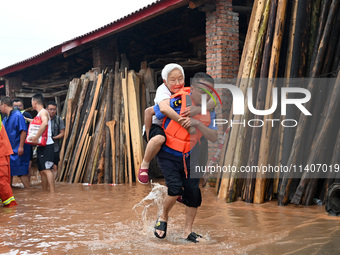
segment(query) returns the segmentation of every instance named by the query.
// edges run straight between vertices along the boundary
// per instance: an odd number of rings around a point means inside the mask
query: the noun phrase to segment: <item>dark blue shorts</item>
[[[190,160],[190,155],[186,160],[186,164],[188,171],[188,175],[187,179],[184,169],[184,163],[182,157],[177,157],[165,151],[161,150],[157,155],[159,165],[161,169],[165,179],[166,184],[168,188],[168,196],[178,196],[182,195],[182,199],[184,204],[190,207],[199,207],[202,201],[201,192],[199,186],[200,178],[190,178],[190,161],[193,163],[192,159]]]

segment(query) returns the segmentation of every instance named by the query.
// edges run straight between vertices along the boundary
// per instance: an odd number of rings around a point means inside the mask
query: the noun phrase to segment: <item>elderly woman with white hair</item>
[[[170,99],[171,95],[176,93],[184,87],[185,79],[184,72],[183,68],[179,64],[171,63],[166,65],[163,69],[161,74],[164,83],[158,87],[156,93],[154,101],[156,106],[159,107],[160,111],[168,117],[179,123],[178,120],[182,117],[174,111],[170,106]],[[139,171],[138,177],[138,181],[143,184],[147,184],[149,181],[148,171],[150,162],[155,156],[159,151],[166,140],[166,136],[162,127],[163,119],[158,119],[155,115],[154,107],[150,107],[145,110],[145,137],[148,143],[146,147],[145,154],[141,165]]]

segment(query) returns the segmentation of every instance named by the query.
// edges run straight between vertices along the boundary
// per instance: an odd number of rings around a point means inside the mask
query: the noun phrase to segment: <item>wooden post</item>
[[[131,135],[131,140],[133,152],[134,160],[134,164],[135,176],[137,180],[137,178],[140,165],[143,159],[142,145],[141,132],[141,122],[137,103],[137,99],[136,86],[139,84],[135,84],[136,80],[134,71],[130,71],[128,74],[128,91],[129,113],[129,119]]]
[[[115,134],[114,128],[115,126],[115,120],[113,120],[106,123],[107,127],[108,126],[110,133],[111,142],[112,154],[111,152],[112,160],[112,179],[113,183],[117,183],[115,181],[116,177],[115,172],[115,139],[114,133]]]
[[[253,21],[248,28],[248,32],[250,32],[249,41],[246,40],[247,44],[242,53],[245,54],[244,63],[241,62],[242,70],[239,71],[238,78],[241,78],[239,86],[244,95],[247,87],[247,78],[249,77],[250,71],[251,66],[254,54],[254,50],[257,36],[259,29],[260,22],[264,8],[264,1],[256,1],[254,4],[255,9],[252,11],[256,13],[252,16],[251,20]],[[230,139],[225,158],[223,166],[231,163],[232,162],[237,142],[238,133],[240,125],[237,125],[232,128],[231,132]],[[226,198],[229,187],[230,177],[230,173],[223,173],[218,195],[218,198]],[[241,122],[241,115],[235,116],[233,121],[236,122],[238,121]]]
[[[275,30],[271,55],[268,78],[269,78],[267,89],[266,98],[265,109],[269,109],[272,104],[272,91],[275,86],[273,79],[277,77],[279,59],[284,28],[287,0],[283,0],[278,2],[277,15],[275,27]],[[262,131],[260,146],[258,165],[259,166],[267,165],[269,156],[270,138],[271,140],[272,123],[266,120],[272,119],[273,114],[268,115],[264,116],[264,125]],[[265,175],[258,171],[255,187],[254,203],[264,203],[265,181]]]
[[[119,183],[119,165],[120,159],[119,161],[120,155],[120,105],[121,101],[120,94],[120,87],[121,87],[119,79],[119,62],[116,62],[115,69],[114,91],[113,95],[114,99],[114,119],[116,124],[115,125],[115,147],[116,145],[115,152],[115,161],[111,163],[116,165],[115,166],[115,180],[113,180],[113,183]]]
[[[128,172],[129,182],[131,185],[132,181],[132,163],[130,141],[130,136],[129,117],[129,105],[127,87],[127,75],[128,77],[127,69],[125,69],[124,72],[124,79],[122,76],[122,92],[124,103],[124,108],[125,120],[124,125],[125,123],[126,144],[127,162]]]
[[[260,66],[259,63],[260,56],[262,55],[263,44],[268,22],[270,6],[271,0],[266,0],[264,10],[262,14],[261,20],[257,37],[254,51],[254,55],[251,66],[249,76],[247,88],[254,88],[254,82],[255,78]],[[239,169],[242,164],[242,155],[246,154],[245,150],[249,147],[250,137],[250,130],[248,126],[240,125],[239,130],[235,152],[232,165]],[[234,171],[231,175],[229,186],[229,190],[227,196],[227,202],[231,202],[234,201],[236,192],[235,177],[236,173]],[[248,122],[249,118],[251,118],[251,114],[249,110],[246,110],[242,120],[246,123]],[[248,100],[245,100],[244,109],[248,109]],[[246,90],[246,96],[248,96],[248,90]]]
[[[104,183],[110,183],[110,177],[111,165],[112,163],[110,159],[112,158],[111,153],[110,132],[109,126],[107,126],[108,128],[106,133],[105,146],[105,153],[104,174]],[[106,123],[110,122],[112,119],[112,98],[114,74],[113,74],[111,70],[109,73],[109,77],[107,95],[107,108],[106,119]]]

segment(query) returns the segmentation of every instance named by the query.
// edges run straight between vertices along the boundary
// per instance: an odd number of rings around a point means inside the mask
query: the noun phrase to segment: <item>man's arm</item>
[[[210,128],[204,125],[203,123],[196,119],[183,117],[183,121],[182,126],[185,128],[192,127],[196,127],[201,131],[203,136],[208,140],[212,142],[216,142],[218,137],[218,135],[217,130],[213,129]],[[179,120],[182,121],[182,119]]]
[[[27,132],[23,130],[20,133],[20,142],[18,150],[18,155],[21,156],[23,155],[24,151],[24,144],[26,137]]]
[[[24,116],[24,119],[29,122],[32,122],[33,120],[34,119],[28,118]]]
[[[52,137],[55,141],[55,139],[59,139],[63,138],[65,133],[65,129],[61,129],[59,134],[57,136],[53,137]]]
[[[42,134],[48,126],[48,122],[49,118],[48,113],[46,111],[42,111],[41,113],[41,117],[42,123],[36,135],[32,138],[31,137],[31,142],[35,144],[39,143],[38,142],[38,140]]]
[[[153,110],[153,106],[152,106],[145,109],[144,116],[145,131],[146,133],[147,141],[149,141],[149,134],[152,124],[152,117],[155,113],[154,108]]]
[[[189,106],[191,107],[186,107],[188,108],[184,110],[182,114],[183,117],[191,117],[195,116],[199,114],[201,114],[201,106]],[[211,97],[210,99],[207,103],[207,111],[212,111],[215,107],[216,106],[214,101]]]

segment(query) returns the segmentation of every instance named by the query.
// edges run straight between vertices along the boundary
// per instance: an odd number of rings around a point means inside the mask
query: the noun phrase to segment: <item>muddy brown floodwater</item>
[[[174,207],[169,218],[167,237],[162,240],[156,238],[153,234],[153,229],[164,188],[156,185],[151,193],[151,185],[91,185],[56,183],[56,194],[50,194],[42,191],[39,183],[35,183],[30,190],[25,190],[18,187],[14,188],[14,194],[19,206],[12,208],[0,207],[0,254],[309,254],[340,254],[340,218],[331,216],[326,213],[323,206],[313,206],[307,207],[290,205],[285,207],[280,207],[274,202],[270,202],[259,205],[250,204],[240,201],[228,204],[216,199],[213,188],[202,189],[203,202],[199,210],[194,226],[194,231],[205,236],[208,242],[195,244],[185,242],[180,239],[182,227],[184,223],[184,205],[177,203]],[[142,200],[149,194],[149,199]],[[156,182],[163,183],[162,179]]]

